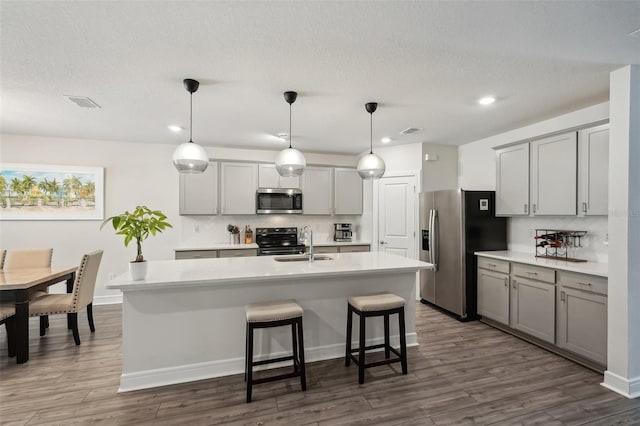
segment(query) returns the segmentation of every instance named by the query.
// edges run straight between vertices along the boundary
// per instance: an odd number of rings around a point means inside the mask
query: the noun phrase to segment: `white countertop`
[[[505,250],[506,251],[489,251],[475,252],[476,255],[496,259],[545,267],[604,277],[608,277],[608,264],[593,261],[581,262],[573,262],[558,260],[535,257],[534,253],[529,253],[517,252]]]
[[[254,243],[252,244],[240,244],[220,243],[198,242],[186,242],[173,249],[177,252],[182,251],[215,250],[251,249],[257,249],[258,245]],[[349,246],[372,245],[369,241],[336,242],[334,241],[324,241],[322,242],[314,242],[314,247],[343,246]]]
[[[107,283],[106,288],[110,289],[131,290],[153,289],[186,286],[192,287],[203,286],[222,286],[240,282],[280,281],[311,277],[331,277],[373,274],[383,272],[413,272],[423,269],[430,269],[432,264],[384,252],[362,252],[354,253],[329,254],[332,260],[285,262],[274,261],[274,256],[261,256],[251,257],[177,260],[149,261],[147,279],[139,281],[132,281],[128,272],[120,275]]]

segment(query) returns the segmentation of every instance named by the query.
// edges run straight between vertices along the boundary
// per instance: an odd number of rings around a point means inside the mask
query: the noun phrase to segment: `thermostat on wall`
[[[479,208],[482,212],[483,211],[489,210],[489,200],[487,199],[480,199],[479,202]]]

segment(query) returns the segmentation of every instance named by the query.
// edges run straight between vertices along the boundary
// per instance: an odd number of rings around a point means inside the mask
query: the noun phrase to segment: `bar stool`
[[[348,297],[348,312],[345,365],[349,367],[351,359],[358,366],[359,380],[360,385],[364,383],[364,376],[366,368],[400,362],[402,367],[402,373],[406,375],[407,371],[406,343],[404,310],[405,300],[397,295],[386,293],[363,296]],[[384,315],[384,344],[365,346],[366,326],[366,318]],[[389,317],[393,314],[398,314],[400,342],[400,353],[389,344]],[[365,351],[384,347],[385,359],[367,364],[365,360]],[[352,313],[359,315],[359,347],[352,350]],[[392,351],[398,358],[389,359]],[[357,359],[352,353],[358,352]]]
[[[302,328],[303,309],[292,300],[274,302],[250,304],[246,308],[246,354],[245,377],[247,384],[247,392],[246,399],[247,403],[251,402],[253,385],[270,382],[300,376],[302,390],[306,392],[306,376],[304,356],[303,327]],[[278,327],[291,325],[293,355],[253,362],[253,333],[255,329]],[[253,366],[277,362],[287,361],[293,359],[294,372],[253,380]]]

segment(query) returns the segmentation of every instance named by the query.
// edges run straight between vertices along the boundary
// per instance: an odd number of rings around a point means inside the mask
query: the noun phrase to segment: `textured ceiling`
[[[177,144],[188,140],[188,131],[176,135],[166,128],[173,123],[188,128],[189,96],[182,84],[183,77],[201,80],[200,90],[194,94],[194,141],[207,146],[247,147],[278,150],[285,145],[271,135],[288,131],[288,109],[281,92],[294,89],[300,94],[293,108],[293,146],[305,152],[361,153],[369,144],[369,118],[363,106],[368,101],[380,102],[374,117],[374,146],[383,135],[394,139],[393,144],[423,142],[443,144],[462,144],[603,101],[608,99],[609,72],[625,64],[640,63],[640,39],[627,35],[640,27],[640,1],[378,2],[212,2],[162,1],[46,2],[1,1],[1,131],[7,133]],[[79,108],[62,95],[88,96],[103,108],[96,110]],[[494,94],[500,100],[490,107],[478,107],[475,99],[486,94]],[[407,137],[397,133],[410,126],[425,130]]]

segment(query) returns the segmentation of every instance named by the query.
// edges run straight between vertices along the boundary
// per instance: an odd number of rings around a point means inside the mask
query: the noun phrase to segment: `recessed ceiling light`
[[[169,125],[168,128],[170,130],[173,132],[177,133],[182,131],[183,129],[182,127],[175,125]]]
[[[493,96],[486,96],[481,98],[477,101],[479,104],[484,106],[489,105],[495,102],[496,100],[497,99]]]
[[[386,144],[387,143],[391,142],[393,140],[389,137],[383,137],[381,140],[381,142]]]

